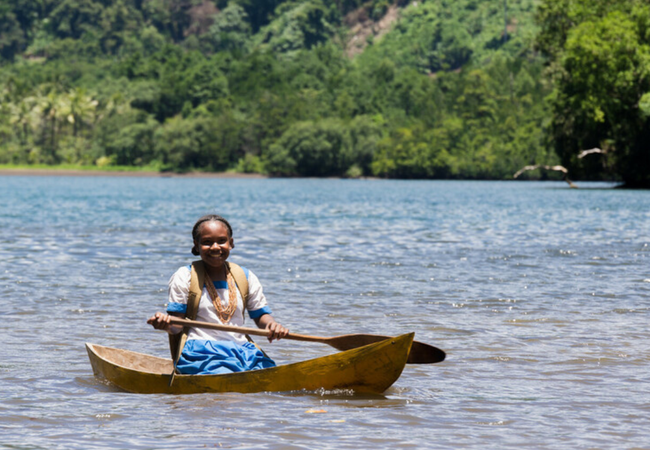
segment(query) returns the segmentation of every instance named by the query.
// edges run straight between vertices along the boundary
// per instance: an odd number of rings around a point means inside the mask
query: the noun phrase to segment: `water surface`
[[[596,183],[572,191],[562,183],[339,180],[261,180],[150,178],[0,177],[0,285],[2,289],[0,365],[0,447],[37,449],[266,448],[647,448],[650,441],[649,337],[650,251],[650,196],[647,191],[614,190]],[[147,327],[146,317],[165,307],[167,279],[178,267],[192,261],[190,230],[199,215],[217,212],[229,218],[235,230],[235,248],[230,259],[253,270],[260,278],[276,318],[298,333],[324,335],[355,333],[399,334],[415,330],[417,339],[445,349],[449,359],[437,365],[409,365],[394,386],[382,396],[361,396],[343,392],[232,394],[178,396],[125,394],[94,378],[83,345],[88,342],[167,356],[166,336]],[[285,341],[264,346],[279,364],[330,354],[332,349],[324,345]]]

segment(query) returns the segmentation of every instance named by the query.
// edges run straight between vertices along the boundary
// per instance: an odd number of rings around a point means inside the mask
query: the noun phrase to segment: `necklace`
[[[206,278],[206,286],[217,314],[223,324],[227,324],[235,313],[237,306],[237,291],[233,276],[230,271],[226,270],[228,287],[229,299],[228,304],[224,306],[216,288],[215,287],[206,270],[205,274]]]

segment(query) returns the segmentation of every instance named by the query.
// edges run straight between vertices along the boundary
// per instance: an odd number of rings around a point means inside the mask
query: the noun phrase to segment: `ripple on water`
[[[650,286],[647,268],[650,200],[643,191],[567,189],[560,183],[440,182],[368,180],[249,180],[121,178],[0,177],[4,209],[0,209],[0,281],[6,301],[1,313],[4,345],[0,347],[0,388],[4,396],[0,406],[0,446],[24,448],[98,449],[199,448],[475,448],[640,447],[647,445],[650,397],[644,372],[650,360],[647,299]],[[433,365],[408,365],[397,383],[381,396],[342,392],[309,392],[175,396],[126,394],[93,377],[83,345],[87,341],[164,356],[168,354],[165,336],[146,327],[148,315],[165,308],[167,279],[174,270],[190,261],[190,230],[195,219],[206,212],[219,212],[232,220],[237,245],[231,259],[253,270],[261,279],[275,315],[297,332],[324,336],[353,333],[399,334],[416,330],[416,339],[446,350],[446,362]],[[332,354],[326,345],[283,341],[263,346],[281,364]]]

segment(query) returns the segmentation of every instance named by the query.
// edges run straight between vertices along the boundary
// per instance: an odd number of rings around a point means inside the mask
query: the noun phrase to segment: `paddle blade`
[[[433,346],[419,342],[414,341],[411,348],[407,361],[407,363],[414,364],[425,364],[436,363],[444,361],[446,357],[446,355],[444,351]]]
[[[345,351],[392,338],[389,336],[374,335],[364,334],[354,334],[328,338],[325,342],[338,350]],[[433,346],[417,341],[413,341],[407,362],[410,364],[428,364],[442,362],[446,356],[445,352]]]

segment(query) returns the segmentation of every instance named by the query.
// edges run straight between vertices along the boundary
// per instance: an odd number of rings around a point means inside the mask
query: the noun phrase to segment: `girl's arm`
[[[271,342],[275,339],[279,340],[282,338],[288,336],[289,330],[281,325],[281,324],[275,321],[273,317],[269,314],[264,314],[258,318],[254,319],[255,322],[258,327],[270,331],[268,338],[269,342]]]

